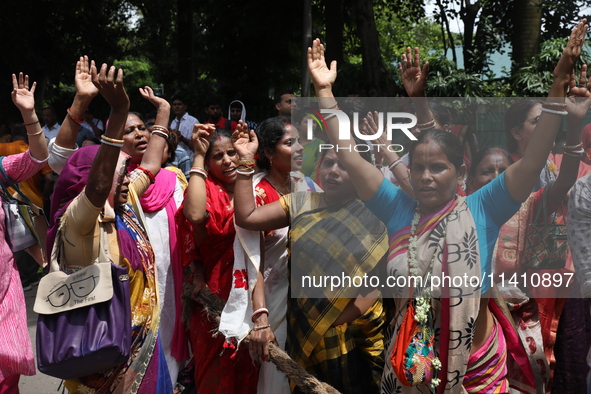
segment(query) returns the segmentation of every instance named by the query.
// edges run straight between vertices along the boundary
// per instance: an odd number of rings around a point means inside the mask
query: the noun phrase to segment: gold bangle
[[[105,141],[117,144],[124,144],[125,141],[122,138],[121,140],[117,139],[111,138],[103,134],[102,136],[101,134],[101,139]]]
[[[254,168],[247,169],[243,170],[239,168],[236,169],[236,173],[242,175],[246,176],[250,176],[254,174],[255,172]]]
[[[151,126],[152,131],[157,130],[158,130],[167,134],[169,134],[170,130],[168,128],[158,125],[155,125]]]
[[[43,130],[41,130],[35,133],[27,133],[28,136],[35,136],[43,133]]]
[[[245,166],[247,167],[252,166],[257,162],[253,159],[249,160],[238,160],[238,165],[241,166]]]

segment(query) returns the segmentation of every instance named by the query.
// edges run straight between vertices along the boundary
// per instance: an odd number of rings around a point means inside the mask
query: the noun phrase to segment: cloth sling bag
[[[38,368],[42,373],[62,379],[70,379],[108,370],[128,360],[131,350],[131,316],[129,278],[128,269],[112,263],[110,256],[107,235],[104,229],[100,227],[99,256],[95,263],[69,275],[61,270],[58,261],[58,253],[63,256],[62,223],[56,237],[50,263],[50,273],[40,281],[33,310],[39,314],[37,325],[36,343]]]
[[[566,224],[556,224],[553,218],[549,219],[548,208],[548,195],[553,182],[549,182],[543,192],[542,204],[537,209],[534,220],[529,226],[529,233],[526,239],[526,247],[524,253],[524,267],[534,270],[559,269],[564,268],[568,257],[567,228]],[[540,223],[540,216],[544,220]]]
[[[6,180],[7,186],[2,181],[0,184],[2,191],[2,205],[5,215],[5,221],[6,237],[11,250],[15,252],[21,251],[35,245],[41,245],[41,240],[35,226],[36,216],[30,208],[31,200],[21,192],[19,186],[14,184],[5,172],[2,163],[3,155],[0,159],[0,172]],[[9,193],[8,187],[12,187],[24,201],[19,201]]]

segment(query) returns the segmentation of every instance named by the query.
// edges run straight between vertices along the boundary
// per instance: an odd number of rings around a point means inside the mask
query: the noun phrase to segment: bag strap
[[[543,224],[546,225],[548,220],[548,198],[549,192],[554,182],[555,181],[550,181],[545,187],[543,193],[541,206],[539,206],[536,212],[533,224],[539,223],[539,216],[543,213],[544,217],[543,220]]]
[[[18,184],[14,184],[5,171],[5,170],[2,163],[3,159],[7,156],[0,156],[0,172],[6,180],[6,183],[7,181],[9,187],[11,187],[16,190],[19,195],[23,198],[24,202],[28,203],[29,204],[31,203],[30,199],[24,194],[20,191],[20,186],[19,188]],[[5,192],[7,195],[12,197],[8,191],[6,185],[5,186],[3,182],[0,182],[1,185],[2,183],[2,188]]]
[[[49,268],[49,272],[60,271],[60,266],[58,261],[60,255],[63,255],[63,241],[62,237],[63,227],[60,223],[55,239],[50,259]],[[99,222],[99,244],[98,246],[99,250],[98,263],[109,263],[112,261],[109,249],[109,245],[108,236],[106,231],[103,227]]]

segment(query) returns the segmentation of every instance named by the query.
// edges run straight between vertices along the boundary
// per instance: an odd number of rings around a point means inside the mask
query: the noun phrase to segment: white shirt
[[[92,121],[98,129],[104,131],[104,127],[103,123],[100,119],[94,118],[93,117]],[[81,126],[90,129],[92,132],[93,130],[93,129],[89,122],[85,121],[84,121]]]
[[[193,126],[199,123],[198,119],[190,115],[186,112],[181,118],[180,120],[177,118],[173,119],[170,124],[170,129],[175,129],[179,130],[182,136],[190,140],[192,136]],[[192,163],[193,157],[193,153],[189,147],[183,143],[179,143],[178,146],[185,150],[189,156]]]
[[[188,139],[191,139],[194,124],[200,123],[197,118],[192,116],[187,113],[185,113],[180,120],[177,118],[173,119],[170,124],[170,128],[179,130],[184,137]]]
[[[60,128],[60,124],[56,122],[52,127],[48,127],[48,125],[44,125],[42,128],[43,131],[45,136],[48,140],[50,140],[55,137],[56,137]]]

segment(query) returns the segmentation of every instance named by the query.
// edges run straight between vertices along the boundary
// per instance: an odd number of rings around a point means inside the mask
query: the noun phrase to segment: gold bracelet
[[[257,162],[253,159],[249,160],[238,160],[238,165],[240,166],[244,166],[248,167],[252,166]]]
[[[253,326],[253,331],[256,331],[272,327],[268,324],[267,325],[259,326]]]
[[[35,133],[27,133],[28,136],[35,136],[43,133],[43,130],[41,130]]]
[[[168,128],[158,125],[155,125],[151,126],[152,131],[157,130],[158,130],[167,134],[169,134],[170,130]]]
[[[254,174],[255,172],[254,168],[250,168],[242,169],[239,167],[236,169],[236,173],[242,175],[246,176],[250,176]]]
[[[116,144],[124,144],[125,141],[122,138],[121,140],[117,139],[111,138],[103,134],[101,137],[102,140]]]

